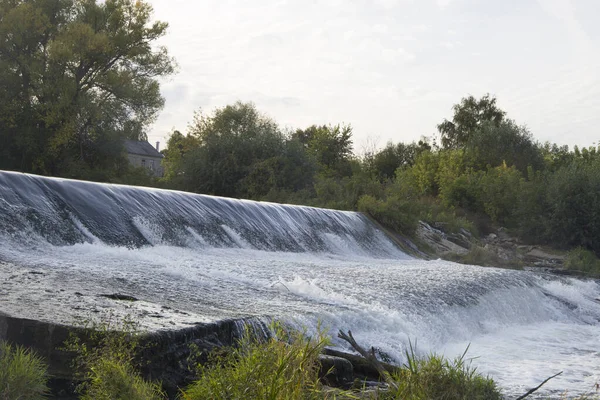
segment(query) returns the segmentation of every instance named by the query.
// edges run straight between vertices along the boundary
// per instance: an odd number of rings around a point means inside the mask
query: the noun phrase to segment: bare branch
[[[562,371],[548,378],[541,383],[541,384],[534,388],[528,391],[528,392],[521,396],[514,400],[520,400],[524,399],[535,392],[539,389],[546,383],[550,380],[562,374],[564,372]]]
[[[371,363],[385,381],[388,384],[397,390],[397,385],[389,373],[375,356],[375,350],[372,346],[370,352],[366,351],[356,342],[350,330],[346,335],[341,329],[338,333],[338,337],[346,341],[363,357],[370,363]]]

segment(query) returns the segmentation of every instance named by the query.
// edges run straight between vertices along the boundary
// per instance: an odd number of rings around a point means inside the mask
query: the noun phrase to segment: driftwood
[[[380,376],[384,379],[387,384],[396,389],[397,389],[397,384],[383,365],[376,357],[374,347],[372,347],[370,352],[361,347],[356,341],[350,331],[346,334],[341,329],[338,333],[338,337],[344,340],[350,344],[356,351],[376,369]]]
[[[535,392],[539,389],[546,383],[550,380],[562,374],[564,372],[562,371],[548,378],[541,383],[541,384],[534,388],[528,391],[528,392],[521,396],[514,400],[520,400],[524,399]]]

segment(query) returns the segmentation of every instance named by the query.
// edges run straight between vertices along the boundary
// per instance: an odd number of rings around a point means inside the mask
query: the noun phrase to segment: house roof
[[[132,154],[141,155],[151,157],[163,158],[164,156],[159,152],[151,144],[146,141],[125,140],[124,145],[127,153]]]

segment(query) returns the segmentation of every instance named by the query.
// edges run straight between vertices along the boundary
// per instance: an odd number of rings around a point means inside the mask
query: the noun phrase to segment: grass
[[[259,340],[247,331],[236,347],[220,359],[213,359],[210,367],[199,366],[200,378],[181,394],[182,399],[193,400],[213,399],[217,400],[256,399],[272,400],[285,399],[322,399],[330,396],[322,390],[318,375],[319,371],[318,357],[329,340],[321,333],[315,338],[307,338],[299,332],[285,332],[280,326],[275,337],[265,340]]]
[[[12,346],[6,342],[0,341],[0,400],[31,400],[44,399],[48,392],[47,383],[48,378],[46,367],[42,359],[37,356],[30,351],[18,346]]]
[[[397,384],[397,388],[384,393],[376,398],[384,400],[391,399],[414,400],[499,400],[503,398],[495,382],[490,378],[482,376],[470,365],[470,361],[465,358],[468,349],[459,357],[452,361],[448,360],[443,357],[433,354],[423,358],[419,358],[415,354],[412,344],[406,352],[406,363],[392,375]]]
[[[73,334],[65,344],[65,350],[75,353],[74,367],[83,383],[77,389],[82,400],[157,400],[166,398],[159,384],[144,380],[135,368],[136,364],[135,359],[139,344],[139,337],[136,324],[127,317],[125,320],[116,322],[110,319],[100,324],[92,324],[89,336],[85,337]]]
[[[107,357],[98,359],[91,365],[89,370],[86,375],[88,381],[85,386],[80,399],[83,400],[157,400],[166,399],[161,389],[160,385],[143,380],[129,363],[121,360],[113,359]]]
[[[578,247],[568,252],[565,261],[565,266],[568,270],[589,276],[600,277],[600,261],[593,252],[580,247]]]

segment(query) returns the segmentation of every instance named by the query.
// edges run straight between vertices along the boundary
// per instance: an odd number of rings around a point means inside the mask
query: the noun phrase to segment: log
[[[380,376],[387,384],[396,389],[398,388],[397,384],[389,373],[379,360],[376,358],[375,351],[374,347],[371,347],[371,352],[367,351],[358,344],[349,330],[347,334],[340,330],[338,333],[338,337],[346,341],[365,359],[376,369]]]

